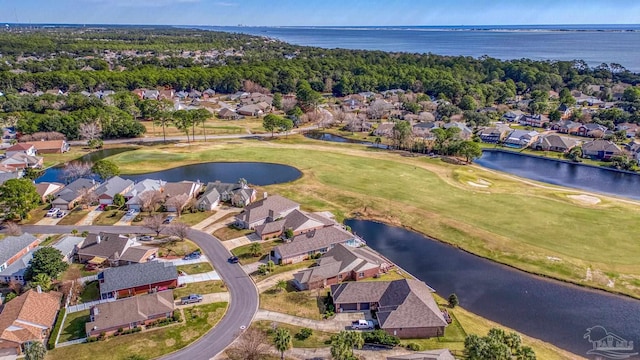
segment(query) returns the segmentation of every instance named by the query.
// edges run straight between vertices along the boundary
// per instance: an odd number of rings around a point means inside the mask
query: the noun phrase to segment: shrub
[[[181,320],[181,315],[179,311],[174,311],[173,318],[174,321],[176,322],[180,322]]]
[[[307,328],[303,328],[295,335],[296,339],[301,340],[301,341],[304,340],[308,339],[313,333],[312,329]]]
[[[49,337],[47,344],[47,349],[51,350],[55,348],[55,342],[58,334],[62,325],[62,323],[65,313],[65,308],[62,308],[59,312],[54,326]]]
[[[419,345],[415,343],[408,343],[406,346],[407,349],[414,351],[420,351],[421,349],[420,345]]]
[[[86,340],[87,343],[95,342],[98,341],[98,337],[95,337],[91,336],[93,337],[88,337]]]
[[[384,330],[375,330],[370,332],[364,332],[363,334],[364,342],[367,343],[384,345],[389,346],[398,346],[400,342],[399,337],[387,334]]]

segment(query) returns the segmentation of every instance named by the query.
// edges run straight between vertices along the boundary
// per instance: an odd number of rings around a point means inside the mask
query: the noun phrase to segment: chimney
[[[267,199],[268,195],[269,194],[265,191],[263,194],[263,198],[266,199]]]
[[[275,219],[275,215],[273,210],[271,208],[268,213],[268,221],[274,221]]]
[[[42,293],[42,289],[40,285],[37,285],[37,293],[41,294]]]
[[[101,240],[101,236],[98,234],[96,237],[96,243],[99,244],[100,244]]]

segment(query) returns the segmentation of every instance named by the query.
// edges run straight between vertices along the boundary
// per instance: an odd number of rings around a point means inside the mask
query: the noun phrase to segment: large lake
[[[523,155],[512,152],[485,150],[481,158],[473,161],[484,167],[505,172],[526,178],[552,184],[636,199],[640,199],[640,174],[635,174],[610,170],[602,167],[589,166],[539,157]]]
[[[473,255],[453,247],[425,237],[417,233],[375,222],[360,220],[345,220],[347,224],[373,248],[436,290],[438,294],[445,298],[456,292],[463,307],[479,315],[582,356],[592,347],[583,337],[587,328],[598,325],[636,344],[640,344],[640,301],[575,286],[531,275]]]
[[[485,55],[503,60],[527,58],[535,60],[584,60],[591,66],[596,66],[602,63],[618,63],[635,72],[640,72],[640,25],[553,26],[530,27],[524,26],[502,26],[478,28],[468,27],[200,27],[198,28],[271,37],[293,44],[318,47],[390,51],[394,52],[429,53],[444,55],[479,57]]]

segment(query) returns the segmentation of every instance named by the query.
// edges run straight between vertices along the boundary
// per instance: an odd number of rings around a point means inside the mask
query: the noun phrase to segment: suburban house
[[[12,155],[7,157],[1,161],[0,160],[0,165],[4,167],[14,169],[37,168],[41,168],[43,165],[43,158],[38,156],[32,156],[27,154],[21,153],[15,153]]]
[[[63,184],[59,183],[42,182],[42,183],[35,184],[36,188],[36,191],[41,198],[42,202],[46,204],[48,197],[54,197],[64,186]]]
[[[163,193],[166,199],[172,198],[177,196],[186,195],[190,199],[195,198],[198,194],[202,185],[198,182],[186,181],[182,181],[180,182],[173,182],[171,183],[167,182],[164,187],[164,191]],[[178,210],[174,207],[170,206],[166,206],[166,210],[169,212],[175,212]]]
[[[294,238],[274,248],[272,252],[272,256],[275,262],[281,264],[291,264],[300,262],[308,259],[317,254],[324,254],[338,244],[343,244],[354,247],[362,244],[361,240],[357,239],[353,234],[336,225],[321,228],[309,231],[293,237]]]
[[[377,276],[388,271],[393,265],[390,261],[382,257],[373,251],[366,247],[355,248],[341,244],[337,244],[317,261],[317,266],[311,267],[294,274],[294,286],[300,290],[310,290],[322,288],[345,281],[356,281]]]
[[[0,185],[4,184],[7,180],[14,179],[18,179],[22,177],[23,175],[23,171],[19,169],[4,166],[0,164]]]
[[[18,143],[6,149],[5,156],[8,158],[14,156],[12,155],[21,154],[25,154],[31,156],[35,156],[37,155],[37,151],[34,145],[30,143]]]
[[[597,139],[592,141],[584,143],[582,146],[583,157],[602,160],[609,160],[613,157],[622,155],[623,153],[619,146],[609,140]]]
[[[25,144],[30,144],[34,146],[38,154],[51,154],[68,152],[71,146],[64,140],[50,140],[46,141],[36,141]]]
[[[539,127],[543,127],[544,125],[545,124],[549,122],[549,120],[546,116],[538,114],[539,115],[530,115],[526,114],[528,115],[523,115],[518,121],[520,125],[526,126]]]
[[[568,119],[572,114],[572,112],[571,107],[566,104],[563,103],[562,105],[561,103],[557,109],[557,111],[561,114],[561,118],[564,119]]]
[[[293,233],[294,236],[310,231],[318,229],[327,226],[336,225],[335,221],[319,214],[306,213],[299,210],[294,210],[279,220],[271,221],[255,227],[256,234],[263,240],[270,238],[281,236],[285,231],[290,229]]]
[[[422,282],[411,279],[402,280],[373,282],[368,281],[356,282],[345,282],[331,286],[331,294],[336,310],[340,312],[371,310],[376,310],[380,328],[390,334],[402,338],[426,338],[443,336],[445,328],[448,324],[443,314],[434,300],[431,293],[432,289]]]
[[[98,187],[94,191],[98,198],[100,205],[109,205],[113,204],[114,198],[117,194],[123,195],[132,189],[134,185],[133,181],[128,179],[124,179],[118,176],[115,176],[108,179]]]
[[[523,130],[514,130],[508,134],[504,141],[504,144],[513,146],[514,147],[527,147],[538,138],[539,133],[535,131]]]
[[[579,127],[578,132],[577,130],[576,135],[587,137],[600,138],[604,136],[608,129],[604,126],[599,124],[593,123],[589,123],[583,125]]]
[[[386,122],[384,123],[380,123],[377,127],[373,132],[374,136],[381,136],[392,137],[393,135],[393,131],[395,124],[396,123],[390,122]]]
[[[519,123],[520,119],[525,115],[523,113],[519,111],[517,112],[513,111],[509,111],[502,116],[502,119],[508,122],[515,122]]]
[[[23,285],[27,283],[25,276],[26,271],[29,266],[32,259],[34,253],[39,247],[31,250],[0,272],[0,282],[8,284],[8,283],[13,282]]]
[[[615,128],[616,131],[625,131],[628,138],[635,138],[636,134],[640,132],[640,125],[632,123],[624,122],[626,123],[617,124]]]
[[[481,140],[486,143],[498,143],[502,141],[505,137],[511,130],[509,126],[504,125],[502,126],[498,126],[486,128],[482,130],[479,134]]]
[[[124,196],[127,201],[126,204],[128,209],[141,210],[142,204],[139,195],[147,191],[162,191],[166,182],[162,180],[146,179],[135,184]]]
[[[207,186],[204,192],[198,199],[196,203],[199,210],[204,211],[211,211],[219,205],[220,201],[220,195],[218,191],[214,188]]]
[[[81,263],[89,263],[98,265],[102,265],[106,263],[110,266],[117,266],[141,263],[147,262],[156,258],[158,249],[154,247],[141,246],[136,240],[125,235],[105,233],[96,234],[88,234],[86,238],[77,245],[76,259]]]
[[[224,202],[228,202],[237,207],[243,207],[247,206],[256,200],[257,192],[253,189],[249,187],[244,183],[222,183],[218,181],[208,183],[204,194],[214,189],[217,191],[220,196],[220,201]]]
[[[237,113],[233,110],[225,107],[219,110],[217,114],[217,115],[220,119],[231,120],[237,120],[243,117]]]
[[[551,130],[554,130],[564,134],[573,134],[577,133],[582,125],[581,123],[575,122],[568,120],[562,120],[560,121],[555,123],[551,125]]]
[[[444,129],[448,129],[454,127],[455,127],[461,130],[460,131],[458,135],[458,137],[465,140],[470,139],[473,134],[473,132],[465,123],[456,121],[452,121],[448,123],[445,123],[443,126]]]
[[[176,268],[172,263],[153,261],[144,263],[134,264],[128,266],[108,268],[103,271],[98,275],[100,294],[101,299],[115,299],[166,290],[175,288],[178,284],[178,273]]]
[[[84,237],[68,235],[65,236],[54,244],[52,246],[61,252],[63,256],[63,261],[70,263],[72,262],[79,247],[79,246],[85,239]]]
[[[14,355],[21,355],[24,351],[24,345],[33,342],[45,342],[48,337],[53,326],[59,309],[62,297],[61,293],[53,291],[49,292],[43,292],[33,289],[17,297],[3,306],[3,310],[0,314],[0,354],[9,356]]]
[[[110,335],[116,332],[120,329],[126,330],[134,328],[138,326],[145,325],[160,319],[172,318],[175,308],[172,289],[143,295],[130,297],[93,306],[90,310],[90,321],[85,324],[85,328],[87,337],[97,336],[103,333]]]
[[[5,270],[9,266],[20,259],[30,251],[34,249],[38,246],[39,240],[29,233],[24,233],[19,236],[8,236],[1,240],[0,241],[0,271]]]
[[[289,213],[300,208],[300,204],[285,198],[279,195],[272,195],[246,206],[243,212],[239,214],[235,217],[237,225],[245,229],[255,229],[256,226],[261,225],[267,222],[274,221],[285,216]]]
[[[263,115],[265,113],[264,112],[261,108],[261,107],[255,104],[250,104],[240,107],[237,111],[237,113],[241,115],[258,117]]]
[[[53,207],[59,208],[63,210],[69,210],[73,208],[81,198],[89,192],[94,190],[99,184],[99,183],[92,179],[80,178],[65,186],[62,190],[58,192],[55,199],[51,202]]]
[[[387,357],[386,360],[455,360],[455,358],[448,349],[439,349],[435,350],[429,350],[417,352],[405,355],[398,355]]]
[[[532,148],[536,150],[549,151],[560,152],[564,153],[568,152],[573,148],[579,145],[580,142],[571,138],[562,136],[555,134],[548,134],[540,137],[536,140],[532,146]]]

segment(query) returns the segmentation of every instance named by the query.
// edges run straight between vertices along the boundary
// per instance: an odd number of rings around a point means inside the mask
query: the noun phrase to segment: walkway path
[[[231,250],[244,245],[251,243],[252,241],[256,241],[259,240],[256,235],[256,240],[253,240],[251,237],[247,236],[242,236],[237,238],[236,238],[225,241],[223,241],[222,245],[229,250]]]
[[[261,293],[267,290],[272,288],[281,280],[291,280],[292,276],[303,269],[295,269],[289,271],[274,275],[264,280],[257,283],[258,291]]]
[[[98,211],[98,207],[93,207],[86,216],[76,223],[76,225],[84,226],[88,226],[93,224],[93,222],[99,215],[103,213],[103,211],[99,210]]]
[[[209,271],[211,272],[190,275],[188,274],[184,276],[178,276],[178,285],[208,281],[221,280],[219,276],[216,271]]]
[[[183,359],[198,360],[208,360],[220,353],[232,343],[242,331],[250,325],[257,311],[259,298],[256,286],[253,281],[242,269],[238,264],[227,263],[227,258],[231,255],[218,239],[209,234],[196,230],[190,229],[188,238],[197,244],[211,261],[214,267],[224,281],[231,301],[225,315],[217,325],[197,341],[174,353],[161,357],[164,360],[179,360]],[[78,231],[122,233],[126,234],[133,233],[143,234],[149,232],[145,228],[137,226],[48,226],[26,225],[22,227],[23,231],[33,233],[70,233],[75,227]]]
[[[217,221],[227,215],[230,214],[238,213],[242,211],[242,209],[225,206],[220,206],[216,211],[216,213],[211,216],[192,226],[192,228],[198,230],[202,230],[206,232],[212,232],[208,228],[215,224],[217,225]]]

